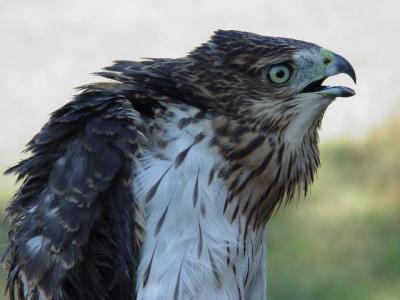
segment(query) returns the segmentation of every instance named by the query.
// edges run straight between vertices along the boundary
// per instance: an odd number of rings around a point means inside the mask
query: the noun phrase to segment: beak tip
[[[337,54],[334,54],[337,67],[337,68],[340,73],[344,73],[350,76],[351,78],[355,84],[357,83],[355,70],[354,69],[352,65],[343,57]]]
[[[349,75],[352,79],[355,84],[357,83],[356,75],[354,70],[352,67],[353,71]]]

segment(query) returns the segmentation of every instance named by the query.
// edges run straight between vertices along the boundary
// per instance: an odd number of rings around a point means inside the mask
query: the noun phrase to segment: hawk
[[[120,61],[98,73],[109,80],[83,86],[73,100],[54,112],[41,130],[26,146],[31,155],[6,172],[16,174],[23,183],[6,210],[10,221],[9,244],[5,257],[8,274],[8,288],[11,298],[26,299],[266,299],[264,228],[274,211],[308,190],[319,164],[318,131],[324,112],[336,97],[349,97],[356,94],[351,88],[340,86],[322,86],[323,80],[343,72],[356,81],[354,69],[344,57],[311,43],[287,38],[268,37],[245,32],[220,30],[185,57],[176,59],[146,59],[142,61]]]

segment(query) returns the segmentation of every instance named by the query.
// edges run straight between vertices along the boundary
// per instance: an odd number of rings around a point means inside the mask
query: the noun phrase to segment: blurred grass
[[[268,289],[269,299],[275,300],[308,299],[331,300],[335,299],[392,300],[400,300],[400,121],[394,121],[371,133],[365,141],[353,142],[344,140],[322,145],[321,150],[322,166],[310,196],[280,211],[270,222],[268,228]],[[2,177],[0,181],[0,209],[3,210],[15,187],[11,178]],[[0,241],[2,253],[6,242],[7,223],[0,223]],[[4,291],[5,281],[5,273],[0,273],[0,289]]]

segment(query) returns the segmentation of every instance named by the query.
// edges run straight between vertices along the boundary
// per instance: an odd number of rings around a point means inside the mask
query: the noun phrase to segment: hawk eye
[[[278,84],[279,85],[288,82],[291,76],[291,69],[288,65],[284,64],[279,64],[281,65],[276,65],[269,68],[267,72],[268,80],[274,84]]]

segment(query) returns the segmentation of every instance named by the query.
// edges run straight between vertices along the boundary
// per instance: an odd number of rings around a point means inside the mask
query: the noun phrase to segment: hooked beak
[[[331,61],[327,66],[326,71],[326,76],[312,83],[305,88],[302,92],[312,92],[317,93],[325,97],[333,98],[340,97],[350,97],[355,95],[355,91],[349,87],[341,86],[322,86],[322,82],[327,78],[335,75],[342,74],[348,74],[356,84],[356,75],[354,69],[350,63],[343,57],[337,54],[333,53]]]

